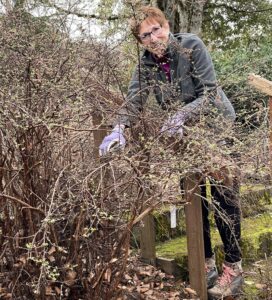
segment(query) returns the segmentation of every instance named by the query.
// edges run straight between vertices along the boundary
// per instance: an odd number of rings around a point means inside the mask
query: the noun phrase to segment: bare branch
[[[230,6],[224,3],[220,4],[212,3],[208,3],[210,4],[206,5],[212,8],[216,8],[223,7],[228,10],[232,11],[236,13],[250,14],[263,13],[272,10],[272,7],[256,10],[248,10],[238,9],[232,6]]]
[[[22,200],[9,195],[0,193],[0,197],[2,197],[13,201],[19,203],[26,208],[37,211],[44,215],[44,213],[41,209],[33,207],[27,203]]]
[[[120,17],[116,15],[108,16],[108,17],[96,15],[97,14],[86,14],[79,12],[75,10],[71,10],[62,8],[53,3],[48,4],[59,12],[68,15],[74,15],[81,18],[90,19],[104,20],[111,21],[118,20]]]

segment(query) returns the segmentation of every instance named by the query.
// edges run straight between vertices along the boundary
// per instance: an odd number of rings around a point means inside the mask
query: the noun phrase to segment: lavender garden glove
[[[160,131],[160,133],[163,133],[168,135],[169,136],[173,136],[178,134],[181,139],[183,136],[183,126],[185,121],[185,117],[184,112],[179,111],[168,119],[164,124]]]
[[[113,148],[117,148],[122,149],[125,147],[126,141],[123,134],[125,126],[123,125],[116,125],[112,131],[111,134],[107,135],[103,140],[100,146],[99,147],[99,155],[101,156],[105,155],[113,150]]]

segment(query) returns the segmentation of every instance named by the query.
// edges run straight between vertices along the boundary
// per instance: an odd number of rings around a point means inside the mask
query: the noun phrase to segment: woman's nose
[[[154,42],[155,40],[155,43],[158,39],[158,37],[157,37],[153,34],[151,32],[150,37],[150,41]]]

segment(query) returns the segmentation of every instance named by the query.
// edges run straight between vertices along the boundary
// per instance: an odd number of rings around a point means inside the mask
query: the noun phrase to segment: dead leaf
[[[146,293],[149,289],[149,287],[140,287],[140,293]]]
[[[49,261],[51,262],[55,262],[56,261],[55,257],[51,255],[51,256],[48,257]]]
[[[179,298],[180,293],[178,292],[170,292],[169,297],[169,299],[167,300],[176,300],[177,298],[178,296]]]
[[[179,296],[180,292],[176,292],[178,291],[174,292],[170,292],[170,296],[173,297]]]
[[[27,260],[26,256],[25,255],[21,255],[18,260],[20,262],[24,265],[26,264]]]
[[[256,286],[256,288],[260,290],[263,290],[267,288],[267,285],[266,284],[262,284],[258,283],[254,285]]]
[[[130,286],[132,287],[128,287],[127,289],[130,293],[134,291],[135,289],[136,291],[136,287],[134,286]]]
[[[139,280],[138,276],[135,274],[134,273],[133,280],[133,281],[138,282]]]
[[[51,286],[47,286],[45,289],[45,294],[48,296],[53,294],[53,291]]]
[[[68,252],[65,248],[58,246],[58,251],[63,253],[67,254]]]
[[[72,270],[69,270],[66,272],[66,276],[64,282],[66,285],[71,286],[75,283],[75,281],[77,274],[76,272]]]
[[[126,280],[132,280],[132,277],[127,274],[124,275],[124,276]]]
[[[95,277],[95,273],[91,272],[90,271],[88,278],[87,279],[89,283],[90,283],[93,278]]]
[[[3,294],[1,293],[6,293],[7,292],[7,288],[4,288],[0,287],[0,293]]]
[[[150,296],[154,293],[154,291],[150,289],[148,290],[143,294],[147,295],[151,295]]]
[[[23,265],[20,263],[16,263],[12,266],[15,268],[19,268]]]
[[[152,271],[148,270],[150,271],[143,270],[140,270],[139,275],[146,276],[151,276],[152,275]]]
[[[56,286],[54,288],[57,295],[61,295],[61,293],[62,293],[60,288]]]
[[[190,295],[192,295],[196,296],[197,295],[196,291],[190,288],[184,288],[184,291]]]
[[[112,272],[110,268],[109,268],[105,271],[104,278],[107,282],[110,282],[111,278],[111,276]]]
[[[66,279],[70,280],[74,280],[76,278],[77,274],[75,271],[71,270],[70,270],[66,272]]]
[[[16,262],[13,266],[16,268],[22,267],[22,266],[26,265],[27,259],[25,255],[21,255],[17,260],[17,264]]]
[[[159,272],[158,274],[161,279],[162,277],[162,279],[166,277],[166,274],[162,272]],[[169,276],[170,276],[170,275],[169,274]],[[172,278],[173,278],[173,277],[172,276]]]
[[[54,246],[52,246],[48,252],[48,255],[52,255],[55,251],[56,253],[56,247]]]

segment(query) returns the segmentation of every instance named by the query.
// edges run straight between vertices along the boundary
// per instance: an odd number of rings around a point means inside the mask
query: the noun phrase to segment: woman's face
[[[139,37],[144,48],[145,48],[159,57],[163,56],[166,50],[168,44],[169,36],[169,25],[166,21],[163,25],[158,24],[160,23],[154,19],[148,18],[141,23],[139,30]]]

